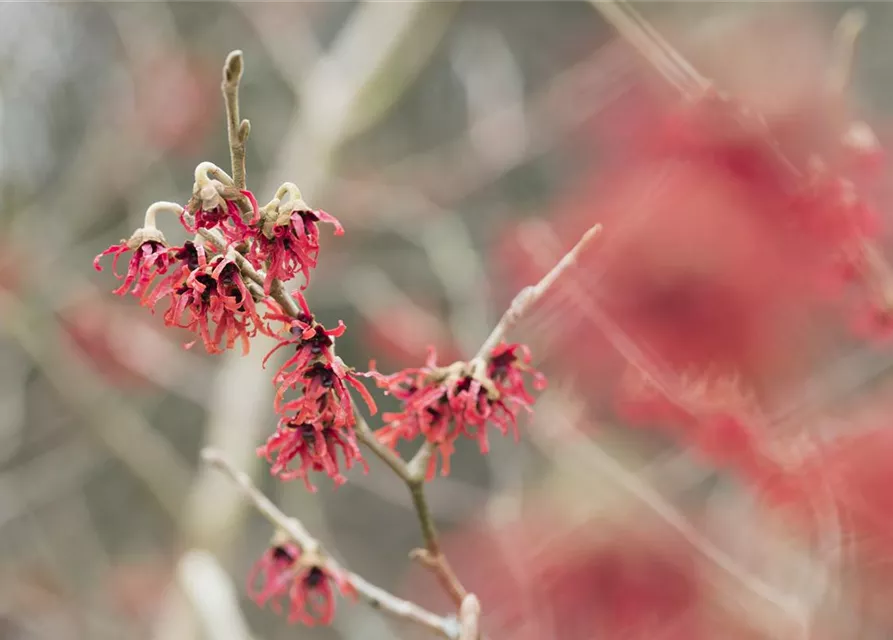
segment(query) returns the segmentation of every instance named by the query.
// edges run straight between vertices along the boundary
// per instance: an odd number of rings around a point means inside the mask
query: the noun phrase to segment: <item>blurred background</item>
[[[490,637],[518,639],[889,638],[893,520],[888,347],[859,340],[848,330],[854,311],[810,289],[823,248],[784,226],[750,177],[718,175],[710,165],[657,161],[650,144],[664,134],[654,125],[684,101],[588,2],[4,3],[0,11],[0,640],[68,639],[422,638],[422,633],[342,600],[330,629],[297,628],[245,597],[245,578],[273,533],[225,479],[197,462],[201,447],[216,446],[328,545],[344,564],[376,583],[446,613],[436,582],[406,557],[421,540],[406,489],[376,460],[336,491],[321,477],[319,494],[273,480],[254,451],[274,429],[271,376],[260,364],[270,345],[258,339],[249,355],[205,356],[131,300],[111,296],[114,279],[91,268],[93,256],[140,226],[146,207],[156,200],[187,201],[198,162],[229,163],[219,70],[228,51],[244,50],[241,112],[252,124],[247,160],[248,186],[264,204],[284,180],[297,183],[309,203],[339,217],[347,234],[325,243],[308,299],[323,324],[347,323],[338,354],[361,369],[373,357],[383,372],[419,363],[432,343],[446,362],[473,354],[516,292],[542,275],[595,221],[605,223],[605,236],[516,330],[551,380],[519,442],[494,437],[488,457],[462,442],[449,475],[430,484],[430,502],[457,570],[481,598]],[[636,6],[703,73],[761,112],[790,152],[825,149],[844,121],[866,120],[882,144],[890,137],[893,4],[864,3],[867,26],[856,45],[849,85],[831,101],[821,96],[827,74],[840,60],[840,19],[855,3],[660,3]],[[759,417],[761,453],[792,470],[784,483],[724,460],[737,454],[692,444],[692,434],[637,424],[622,407],[630,369],[679,384],[680,393],[732,388]],[[886,223],[890,190],[882,167],[865,189]],[[171,240],[177,223],[159,220]],[[788,501],[766,497],[781,486]]]

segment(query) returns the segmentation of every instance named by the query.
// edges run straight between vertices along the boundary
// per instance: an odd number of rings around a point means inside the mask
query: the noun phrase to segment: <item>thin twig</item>
[[[78,358],[76,350],[55,327],[36,299],[29,307],[11,295],[3,294],[0,298],[0,316],[3,320],[0,330],[16,341],[66,402],[83,417],[84,426],[143,483],[168,513],[178,514],[185,488],[189,485],[190,472],[183,459],[169,442],[148,424],[143,417],[99,379],[84,358]]]
[[[226,108],[227,120],[227,127],[231,159],[233,180],[237,188],[243,191],[246,187],[245,146],[250,130],[249,120],[240,120],[238,91],[243,69],[242,51],[236,50],[228,54],[223,70],[223,78],[221,86]]]
[[[317,554],[324,559],[325,568],[331,571],[344,571],[350,583],[367,603],[373,607],[396,617],[415,623],[451,640],[459,640],[459,626],[456,618],[439,616],[411,602],[400,598],[381,588],[370,583],[360,576],[345,570],[332,558],[326,554],[319,541],[315,539],[299,520],[287,516],[257,488],[248,476],[234,467],[215,450],[206,449],[202,451],[202,459],[208,464],[224,473],[265,518],[305,550]]]
[[[459,607],[467,594],[440,547],[438,534],[425,493],[425,478],[428,461],[434,453],[434,445],[426,441],[408,464],[391,449],[379,441],[362,416],[357,412],[356,432],[358,439],[392,469],[406,484],[410,491],[412,501],[420,526],[425,548],[412,550],[410,557],[418,560],[433,572],[444,589]]]
[[[526,287],[518,293],[498,323],[478,351],[476,358],[483,358],[504,339],[506,334],[514,325],[554,284],[565,271],[576,263],[579,256],[592,239],[598,235],[602,228],[600,224],[596,224],[585,232],[575,246],[562,257],[559,261],[537,284]]]
[[[402,480],[407,483],[411,483],[413,478],[405,461],[391,449],[379,441],[363,416],[357,410],[355,413],[357,438],[386,464]]]

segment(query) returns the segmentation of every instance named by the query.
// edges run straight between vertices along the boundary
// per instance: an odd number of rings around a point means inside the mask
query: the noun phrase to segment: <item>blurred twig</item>
[[[478,640],[479,636],[479,628],[481,608],[479,599],[473,594],[469,594],[465,598],[460,608],[459,616],[461,627],[461,631],[459,636],[459,640]]]
[[[190,601],[206,640],[250,640],[252,636],[239,604],[239,597],[235,587],[225,570],[219,564],[213,555],[204,551],[192,550],[182,555],[177,567],[177,577],[179,586]]]
[[[321,57],[307,75],[301,87],[304,106],[283,134],[281,148],[270,174],[272,179],[267,190],[275,190],[277,180],[285,179],[277,174],[284,172],[298,176],[302,193],[311,196],[327,177],[335,153],[345,140],[358,131],[358,115],[367,109],[364,99],[377,90],[376,85],[389,80],[395,63],[401,62],[400,53],[408,40],[418,35],[419,22],[431,12],[444,12],[443,4],[417,3],[380,3],[367,1],[357,5],[329,51]],[[393,88],[393,101],[399,96],[404,86]]]
[[[176,514],[184,495],[184,489],[189,486],[190,471],[174,448],[145,421],[143,417],[98,379],[88,363],[82,361],[65,342],[50,319],[41,311],[28,308],[8,294],[1,294],[0,306],[3,310],[3,329],[20,344],[29,355],[47,380],[70,405],[83,416],[85,426],[143,482],[160,503],[169,513]]]
[[[481,115],[474,128],[433,148],[407,156],[382,169],[383,175],[403,184],[412,184],[438,202],[457,202],[503,176],[510,170],[547,151],[560,140],[628,88],[627,74],[631,67],[625,59],[606,57],[604,48],[557,75],[546,88],[534,93],[525,109],[525,129],[530,134],[523,152],[505,157],[501,164],[479,157],[477,140],[487,131],[499,131],[518,118],[518,104],[501,105],[486,115]]]

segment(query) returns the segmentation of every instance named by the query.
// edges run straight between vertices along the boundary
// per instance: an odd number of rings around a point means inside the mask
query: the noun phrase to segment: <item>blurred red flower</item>
[[[150,384],[142,372],[148,366],[164,366],[162,362],[145,362],[145,355],[151,351],[133,346],[134,335],[147,332],[158,333],[143,316],[97,296],[82,296],[67,304],[59,314],[60,328],[93,364],[109,385],[125,388],[139,388]],[[158,340],[164,340],[159,334]],[[138,363],[137,358],[144,359]]]
[[[134,114],[136,128],[142,132],[148,144],[161,151],[170,151],[176,154],[190,155],[200,148],[212,128],[217,125],[220,106],[219,84],[220,73],[216,66],[208,63],[183,51],[167,51],[140,62],[133,73],[135,88],[135,103],[137,110]]]
[[[613,525],[602,520],[583,523],[569,521],[547,505],[539,504],[519,519],[496,526],[477,523],[445,538],[444,549],[467,588],[481,599],[484,630],[493,637],[510,637],[514,640],[589,640],[594,637],[609,640],[707,640],[750,637],[711,602],[708,585],[703,583],[691,551],[676,539],[643,529]],[[428,595],[413,582],[412,594]]]
[[[554,319],[548,329],[559,365],[597,387],[610,387],[632,357],[622,341],[638,350],[638,366],[646,362],[652,375],[710,371],[739,374],[756,393],[782,388],[808,371],[838,326],[847,326],[850,300],[828,300],[828,280],[846,269],[840,259],[857,259],[863,241],[877,234],[879,218],[872,205],[874,165],[879,153],[866,126],[852,118],[848,94],[827,91],[829,35],[798,14],[771,13],[737,21],[729,33],[693,47],[692,59],[721,92],[682,96],[652,69],[634,62],[630,90],[590,124],[598,145],[597,163],[583,164],[578,181],[554,202],[549,216],[555,239],[519,241],[520,234],[506,237],[501,256],[513,289],[537,280],[555,258],[595,221],[605,224],[600,249],[584,255],[577,270],[560,282],[545,304]]]

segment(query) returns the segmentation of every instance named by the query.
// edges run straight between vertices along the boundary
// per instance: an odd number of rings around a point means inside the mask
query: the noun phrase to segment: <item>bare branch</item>
[[[601,224],[596,224],[585,232],[575,246],[562,257],[559,261],[537,284],[526,287],[518,293],[494,329],[479,349],[476,358],[483,358],[504,339],[506,334],[516,323],[554,284],[565,271],[576,263],[579,256],[592,239],[596,237],[602,229]]]
[[[85,427],[138,478],[145,484],[165,510],[172,514],[179,512],[185,488],[189,486],[190,470],[173,446],[148,424],[145,419],[118,395],[111,392],[91,370],[90,365],[77,356],[76,351],[51,324],[40,308],[30,308],[10,295],[4,294],[0,296],[0,308],[5,322],[2,330],[15,340],[30,357],[48,381],[74,410],[82,415]]]
[[[234,482],[243,494],[268,521],[279,529],[306,551],[315,553],[324,559],[326,568],[336,571],[343,571],[339,564],[325,552],[319,541],[315,539],[299,520],[287,516],[257,488],[248,476],[235,468],[215,450],[205,449],[202,453],[202,459],[208,464],[221,471]],[[415,604],[400,598],[370,583],[360,576],[350,572],[345,572],[351,584],[369,605],[384,612],[427,628],[445,638],[452,640],[458,640],[459,634],[458,623],[455,618],[439,616]]]

